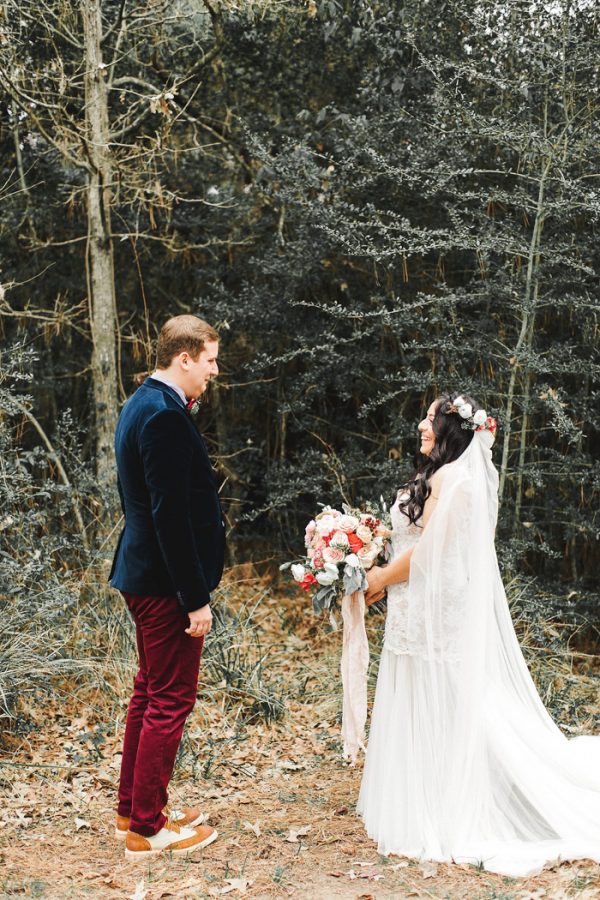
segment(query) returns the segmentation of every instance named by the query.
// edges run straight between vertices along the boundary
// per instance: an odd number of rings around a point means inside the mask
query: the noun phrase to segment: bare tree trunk
[[[117,323],[110,213],[111,157],[109,146],[109,126],[106,69],[102,63],[101,41],[102,33],[101,0],[82,0],[81,4],[85,49],[85,95],[86,147],[90,169],[87,192],[88,236],[86,255],[91,328],[93,347],[92,366],[96,435],[96,468],[99,484],[107,486],[115,484],[115,470],[113,456],[113,441],[117,415],[117,375],[115,341]]]
[[[549,158],[544,161],[543,169],[540,175],[536,208],[536,215],[530,244],[520,333],[515,347],[507,396],[503,449],[500,471],[499,497],[502,502],[508,471],[508,464],[512,431],[512,420],[517,380],[520,368],[519,355],[525,348],[529,349],[533,338],[533,329],[538,291],[538,273],[539,269],[541,236],[545,217],[545,191],[547,178],[553,161]],[[522,424],[519,463],[524,462],[524,444],[528,417],[525,409]],[[518,507],[520,513],[520,497],[522,486],[522,477],[519,478]],[[526,376],[525,391],[527,402],[529,398],[530,386]]]
[[[36,238],[34,224],[30,214],[30,207],[31,197],[29,188],[27,183],[23,164],[21,148],[21,139],[19,125],[19,118],[23,113],[12,98],[11,106],[13,139],[15,151],[15,155],[20,186],[25,198],[25,209],[22,221],[27,223],[31,236]]]
[[[219,468],[226,476],[219,493],[225,485],[231,484],[227,491],[233,488],[235,493],[242,480],[237,472],[231,459],[235,454],[224,457],[224,449],[226,445],[227,431],[226,427],[227,417],[227,412],[224,406],[223,388],[216,381],[211,387],[211,394],[210,401],[215,411],[215,419],[218,443],[217,459]],[[233,531],[242,511],[242,505],[239,499],[230,498],[226,504],[226,520],[228,528],[228,536]],[[239,562],[235,541],[230,539],[227,546],[229,564],[235,565]]]

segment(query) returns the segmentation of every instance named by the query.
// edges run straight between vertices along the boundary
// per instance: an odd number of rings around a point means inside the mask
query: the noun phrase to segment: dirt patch
[[[340,704],[337,671],[340,636],[312,619],[295,596],[266,591],[264,584],[248,580],[235,585],[241,603],[250,604],[259,594],[262,600],[253,617],[255,631],[239,640],[238,657],[244,641],[260,643],[245,648],[247,663],[257,651],[269,680],[254,685],[251,703],[222,682],[201,685],[199,702],[189,723],[172,788],[173,805],[199,805],[221,834],[217,843],[185,860],[156,859],[151,864],[129,863],[113,836],[116,789],[128,680],[120,663],[119,676],[109,681],[117,691],[83,693],[29,712],[33,730],[17,742],[0,767],[4,800],[0,814],[0,884],[4,897],[157,899],[162,898],[259,897],[338,898],[401,898],[406,897],[511,900],[600,897],[600,867],[587,863],[556,865],[534,878],[513,880],[465,866],[423,864],[413,860],[379,857],[354,812],[362,767],[350,768],[341,760],[338,717]],[[255,700],[273,691],[285,699],[286,710],[282,720],[268,725],[261,719]],[[372,616],[368,624],[374,646],[381,621]]]

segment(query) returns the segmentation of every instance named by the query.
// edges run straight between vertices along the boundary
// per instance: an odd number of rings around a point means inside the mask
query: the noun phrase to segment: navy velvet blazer
[[[119,492],[126,525],[120,536],[109,578],[112,587],[130,593],[161,596],[175,595],[183,609],[189,612],[209,604],[211,591],[219,584],[224,564],[225,531],[214,473],[204,442],[187,410],[176,392],[161,382],[148,377],[122,409],[117,426],[115,442]]]

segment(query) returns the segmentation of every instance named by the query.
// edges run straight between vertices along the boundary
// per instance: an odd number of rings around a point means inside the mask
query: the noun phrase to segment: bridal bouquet
[[[315,612],[331,611],[340,597],[366,590],[367,586],[366,572],[378,561],[386,561],[389,555],[390,521],[386,509],[381,515],[374,507],[365,512],[343,505],[342,512],[327,506],[306,526],[305,535],[306,558],[302,564],[285,563],[281,569],[291,568],[292,575],[301,588],[308,592],[313,591],[312,600]]]

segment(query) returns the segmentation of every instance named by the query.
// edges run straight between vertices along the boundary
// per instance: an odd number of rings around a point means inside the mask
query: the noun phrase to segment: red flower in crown
[[[490,430],[494,436],[497,429],[497,422],[492,416],[488,416],[484,424],[483,424],[476,429],[477,431]]]

